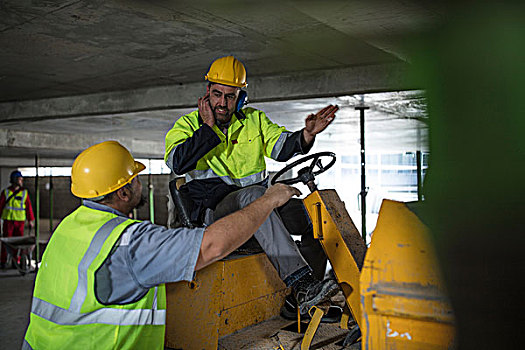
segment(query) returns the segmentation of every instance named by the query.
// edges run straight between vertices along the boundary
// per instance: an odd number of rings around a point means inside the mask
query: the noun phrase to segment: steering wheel
[[[271,180],[271,184],[280,183],[291,185],[300,182],[308,186],[308,187],[312,192],[317,190],[315,183],[314,185],[315,176],[325,172],[335,164],[336,158],[335,154],[331,152],[320,152],[318,153],[312,154],[302,158],[286,166],[277,173],[275,175]],[[299,170],[297,176],[293,178],[284,180],[277,180],[285,173],[291,169],[312,159],[312,163],[308,166]],[[324,167],[321,161],[320,157],[330,157],[332,158],[328,164]],[[314,172],[316,166],[320,169]]]

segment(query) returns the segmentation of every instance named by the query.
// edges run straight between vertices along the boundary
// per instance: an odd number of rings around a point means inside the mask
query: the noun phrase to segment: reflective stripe
[[[83,303],[87,295],[87,271],[89,267],[98,255],[103,245],[115,227],[127,220],[127,218],[118,216],[110,220],[100,227],[98,231],[95,234],[86,252],[82,258],[78,268],[78,283],[69,308],[69,311],[80,312]]]
[[[9,210],[19,211],[23,211],[25,210],[24,208],[14,207],[8,206],[3,207]]]
[[[25,208],[25,201],[27,196],[27,192],[25,189],[22,194],[22,199],[20,205],[20,207],[23,211]]]
[[[228,176],[220,176],[215,173],[211,168],[206,170],[192,170],[186,174],[186,182],[194,180],[202,180],[214,178],[219,178],[223,180],[226,184],[231,185],[235,185],[240,187],[244,187],[258,183],[262,181],[267,177],[267,173],[265,169],[258,173],[250,175],[246,177],[238,179],[235,179]]]
[[[24,339],[21,350],[33,350],[33,349],[29,343]]]
[[[138,226],[138,224],[132,224],[126,228],[121,236],[119,246],[128,246],[132,235]]]
[[[283,131],[279,137],[272,150],[271,154],[271,158],[275,160],[276,160],[283,148],[284,144],[288,137],[292,134],[291,132]]]
[[[24,206],[25,202],[26,194],[27,196],[27,192],[26,190],[22,190],[20,193],[22,196],[22,198],[20,202],[20,206],[18,207],[7,206],[7,202],[5,208],[10,210],[21,211],[25,210]],[[5,191],[5,196],[7,200],[9,197],[9,192],[10,192],[7,188]],[[16,199],[16,194],[9,199],[9,203],[10,202]]]
[[[38,298],[33,297],[31,312],[36,315],[56,324],[65,325],[107,324],[112,325],[128,326],[133,325],[164,325],[166,318],[166,310],[138,309],[126,309],[104,308],[87,313],[81,313],[61,308]]]
[[[177,145],[170,151],[166,159],[166,164],[171,171],[174,172],[173,167],[173,159],[174,153],[177,148],[180,145]]]

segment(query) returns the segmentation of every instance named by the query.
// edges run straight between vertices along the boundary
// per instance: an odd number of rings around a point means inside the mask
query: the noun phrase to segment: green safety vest
[[[265,157],[276,159],[286,139],[286,129],[270,121],[263,111],[251,108],[246,108],[241,111],[245,118],[237,113],[233,114],[226,136],[215,124],[212,128],[221,140],[220,144],[214,148],[198,161],[195,169],[186,174],[186,181],[214,178],[220,178],[227,184],[243,187],[260,182],[266,178],[266,168]],[[166,135],[166,146],[165,161],[167,161],[169,153],[177,146],[182,143],[201,127],[203,121],[199,121],[198,111],[195,111],[178,119],[174,126]]]
[[[127,244],[128,234],[121,235],[127,226],[138,221],[110,213],[81,206],[64,219],[53,234],[46,248],[36,279],[29,324],[24,341],[23,349],[155,349],[163,349],[166,317],[166,297],[165,284],[151,289],[147,294],[137,302],[124,305],[103,305],[95,297],[95,273],[109,255],[115,244],[122,235],[121,245]]]
[[[2,212],[1,218],[4,220],[17,221],[26,221],[26,208],[25,203],[28,193],[26,189],[22,190],[13,196],[11,195],[15,192],[8,189],[4,189],[4,194],[6,201],[5,206]],[[9,199],[10,195],[12,197]],[[9,200],[7,203],[7,198]]]

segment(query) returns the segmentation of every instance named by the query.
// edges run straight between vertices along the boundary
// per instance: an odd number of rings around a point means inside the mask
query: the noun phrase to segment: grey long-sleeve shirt
[[[192,280],[205,228],[190,229],[186,228],[168,229],[159,225],[155,225],[148,221],[144,221],[127,227],[105,261],[95,274],[95,295],[101,304],[128,304],[139,300],[147,293],[149,289],[160,284],[184,280],[188,281]],[[113,213],[120,216],[126,216],[115,209],[85,199],[84,205],[90,208]]]

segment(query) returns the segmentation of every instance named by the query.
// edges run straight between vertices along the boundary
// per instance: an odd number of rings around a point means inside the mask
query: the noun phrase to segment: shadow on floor
[[[0,323],[1,325],[0,330],[1,348],[9,350],[21,348],[23,338],[28,324],[31,301],[35,277],[35,273],[31,273],[21,276],[16,269],[4,269],[0,271]]]

